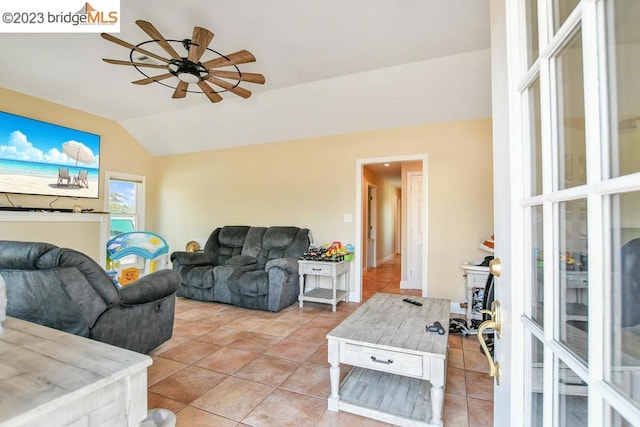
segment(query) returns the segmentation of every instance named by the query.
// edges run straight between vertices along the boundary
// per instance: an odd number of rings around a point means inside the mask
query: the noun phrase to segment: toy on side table
[[[326,243],[319,247],[314,246],[310,246],[300,259],[302,260],[323,261],[330,262],[351,261],[354,257],[354,249],[353,245],[349,244],[342,246],[341,242],[335,241],[331,244]]]

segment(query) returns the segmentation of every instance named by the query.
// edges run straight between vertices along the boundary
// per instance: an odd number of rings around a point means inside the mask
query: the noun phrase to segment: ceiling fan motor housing
[[[209,76],[208,70],[200,64],[197,64],[185,58],[179,60],[175,59],[171,60],[167,67],[170,72],[180,80],[189,83],[197,83],[201,81],[206,80]]]

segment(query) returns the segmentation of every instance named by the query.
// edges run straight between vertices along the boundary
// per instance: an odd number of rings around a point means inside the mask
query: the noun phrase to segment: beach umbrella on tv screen
[[[94,155],[91,149],[82,143],[75,141],[69,141],[62,144],[62,148],[64,153],[76,162],[77,167],[78,162],[83,163],[92,163],[95,159]]]

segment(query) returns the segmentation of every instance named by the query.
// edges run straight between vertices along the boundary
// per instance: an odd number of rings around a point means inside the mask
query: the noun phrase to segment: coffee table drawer
[[[407,353],[391,351],[364,346],[345,343],[344,348],[344,357],[341,362],[352,365],[375,370],[398,374],[420,377],[424,377],[423,366],[423,357],[419,355]]]

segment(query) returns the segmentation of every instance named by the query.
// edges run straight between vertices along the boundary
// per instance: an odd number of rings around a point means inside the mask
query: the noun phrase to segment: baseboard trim
[[[377,260],[377,266],[378,266],[386,262],[390,261],[395,258],[395,254],[391,254],[381,259]]]
[[[419,286],[417,286],[408,281],[404,281],[404,280],[400,282],[400,289],[407,289],[420,290],[423,289]]]

